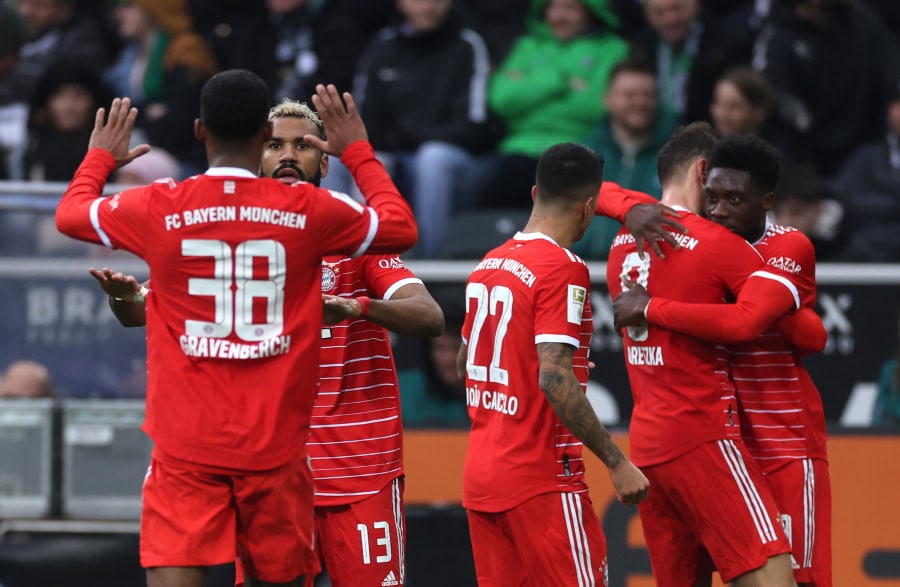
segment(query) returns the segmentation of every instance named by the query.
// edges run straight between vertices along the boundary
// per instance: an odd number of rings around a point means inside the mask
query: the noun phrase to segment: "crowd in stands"
[[[371,141],[414,207],[422,230],[415,257],[447,257],[448,223],[454,215],[475,210],[528,209],[537,156],[550,144],[576,140],[598,149],[606,159],[606,179],[660,196],[653,165],[656,151],[677,126],[696,120],[710,120],[722,135],[756,133],[776,144],[787,161],[778,209],[816,240],[821,261],[895,261],[900,259],[900,9],[884,0],[257,0],[0,0],[0,178],[66,182],[83,155],[95,109],[114,95],[128,95],[140,109],[139,137],[177,160],[177,179],[204,169],[202,146],[192,135],[200,87],[216,70],[247,67],[267,80],[276,98],[309,99],[317,82],[332,82],[354,92],[370,131]],[[604,260],[615,224],[598,220],[576,250],[590,260]],[[352,193],[350,177],[336,164],[324,185]]]
[[[569,141],[585,143],[605,156],[605,179],[660,197],[655,161],[658,149],[681,124],[708,119],[721,135],[760,134],[778,147],[785,160],[774,220],[800,229],[814,241],[819,261],[899,262],[900,253],[900,2],[881,0],[0,0],[0,180],[68,181],[84,154],[96,110],[114,96],[129,96],[141,111],[135,141],[151,143],[154,152],[122,170],[116,181],[142,183],[167,175],[181,179],[205,169],[204,151],[193,135],[201,85],[218,70],[249,68],[268,82],[275,98],[309,100],[317,83],[328,82],[353,92],[368,127],[372,144],[413,206],[420,226],[420,240],[410,257],[452,258],[452,218],[469,212],[528,211],[537,158],[549,145]],[[605,260],[617,223],[598,217],[574,250],[588,260]],[[437,338],[426,350],[437,367],[425,374],[454,403],[463,391],[445,380],[439,365],[450,343]],[[353,193],[353,181],[337,160],[322,186]]]

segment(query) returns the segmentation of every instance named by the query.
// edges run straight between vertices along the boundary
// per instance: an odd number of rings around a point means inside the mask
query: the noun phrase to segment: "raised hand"
[[[110,106],[108,118],[104,107],[97,110],[95,124],[89,142],[88,148],[100,148],[109,151],[115,159],[118,168],[150,151],[150,146],[145,144],[141,145],[129,150],[131,135],[138,112],[137,108],[131,107],[131,102],[129,98],[115,98]]]
[[[323,122],[327,138],[326,142],[314,135],[304,135],[304,142],[326,153],[339,157],[351,143],[361,140],[368,140],[366,128],[358,112],[353,98],[349,92],[344,92],[342,97],[334,85],[325,86],[320,84],[316,86],[316,93],[312,97],[313,103]]]
[[[140,292],[142,285],[134,276],[128,275],[121,272],[114,272],[105,266],[101,271],[90,267],[89,272],[98,282],[102,290],[108,295],[115,298],[128,300],[132,297]]]
[[[687,233],[688,229],[674,219],[681,218],[676,210],[662,204],[639,204],[632,207],[625,215],[625,226],[635,239],[640,258],[644,258],[645,250],[645,241],[661,259],[665,257],[658,240],[661,239],[667,242],[677,249],[680,245],[665,227],[669,226],[682,233]]]

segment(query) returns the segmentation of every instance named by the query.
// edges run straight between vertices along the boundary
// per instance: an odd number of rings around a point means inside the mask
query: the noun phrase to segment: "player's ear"
[[[769,192],[764,194],[762,198],[763,210],[769,211],[773,209],[774,204],[775,196],[773,192]]]
[[[320,168],[320,172],[321,178],[326,178],[329,168],[329,156],[323,153],[322,157],[321,157],[319,166]]]
[[[537,189],[536,185],[533,185],[531,191],[531,197],[534,202],[536,198]]]
[[[708,172],[708,160],[705,158],[699,158],[696,164],[696,168],[697,178],[701,186],[705,184]]]
[[[201,119],[196,118],[194,122],[194,135],[200,142],[205,142],[207,138],[207,134],[204,126]]]

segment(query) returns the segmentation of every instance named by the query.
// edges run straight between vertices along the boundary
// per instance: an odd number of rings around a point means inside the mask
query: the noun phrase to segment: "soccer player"
[[[620,501],[633,505],[646,497],[649,486],[646,478],[623,454],[597,418],[584,393],[588,375],[588,349],[592,331],[588,270],[584,262],[568,250],[584,233],[593,215],[602,178],[602,158],[584,146],[568,143],[549,147],[538,162],[533,210],[526,228],[486,255],[471,274],[466,284],[466,315],[457,367],[466,377],[467,399],[472,426],[464,472],[464,498],[479,585],[590,585],[607,583],[606,545],[598,517],[588,496],[582,459],[582,442],[606,464]]]
[[[625,356],[635,404],[630,427],[632,457],[645,473],[654,489],[639,508],[654,574],[662,585],[707,585],[713,570],[718,568],[723,580],[739,587],[756,586],[776,587],[794,585],[789,558],[790,547],[778,520],[774,498],[741,439],[734,389],[729,377],[726,351],[710,343],[660,328],[626,324]],[[663,147],[658,157],[658,170],[663,189],[662,202],[679,210],[689,234],[676,236],[682,246],[662,258],[638,254],[634,239],[622,230],[613,242],[607,267],[607,283],[614,299],[630,279],[653,294],[680,300],[715,303],[746,290],[774,306],[772,321],[794,304],[799,294],[788,280],[765,271],[761,256],[742,238],[698,216],[708,155],[716,138],[705,122],[684,127]]]
[[[818,319],[818,331],[772,326],[752,342],[730,346],[731,370],[737,396],[743,441],[768,482],[779,508],[780,519],[790,541],[795,578],[800,585],[831,586],[830,510],[831,502],[826,443],[827,433],[821,396],[807,372],[796,348],[797,344],[812,344],[814,351],[821,351],[827,336]],[[744,238],[763,256],[768,270],[787,279],[797,288],[805,312],[814,314],[816,292],[814,247],[807,237],[794,228],[773,225],[767,218],[780,168],[778,152],[762,138],[740,135],[720,140],[711,151],[704,196],[707,217]],[[690,305],[667,325],[676,330],[719,343],[729,343],[743,338],[745,325],[728,323],[737,315],[730,306],[716,305]]]
[[[326,310],[320,366],[320,385],[307,445],[315,483],[316,550],[327,568],[333,586],[350,587],[361,584],[404,585],[405,520],[403,502],[402,440],[399,388],[387,329],[404,335],[437,336],[443,332],[443,312],[422,283],[396,256],[365,255],[355,258],[337,256],[324,259],[321,288]],[[328,171],[328,156],[305,141],[306,134],[326,139],[320,117],[304,103],[286,100],[271,109],[272,134],[263,154],[260,174],[292,185],[301,179],[317,186]],[[92,272],[110,296],[113,309],[124,325],[143,325],[144,305],[115,300],[139,293],[141,285],[133,277],[105,270]]]
[[[268,89],[263,81],[249,71],[233,70],[217,74],[206,83],[201,94],[201,119],[195,123],[195,133],[206,145],[210,171],[182,182],[163,181],[100,199],[106,175],[148,148],[127,149],[136,114],[128,99],[115,99],[107,116],[99,109],[87,155],[58,206],[57,227],[69,236],[135,252],[149,264],[154,292],[147,297],[148,379],[146,429],[156,446],[143,489],[141,556],[150,587],[203,585],[206,567],[231,561],[238,555],[252,585],[298,585],[320,568],[313,547],[313,484],[305,447],[317,389],[322,315],[321,260],[326,255],[399,252],[413,246],[417,232],[411,211],[374,155],[351,96],[319,85],[313,100],[328,132],[328,141],[310,135],[308,144],[339,157],[351,170],[371,208],[303,182],[290,186],[256,175],[270,133]]]

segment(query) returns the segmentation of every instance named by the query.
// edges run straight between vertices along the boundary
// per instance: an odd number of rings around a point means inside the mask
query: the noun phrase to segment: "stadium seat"
[[[454,216],[450,221],[447,232],[437,257],[441,259],[480,259],[489,250],[501,244],[526,225],[530,212],[526,210],[508,209],[491,209],[466,212]]]

